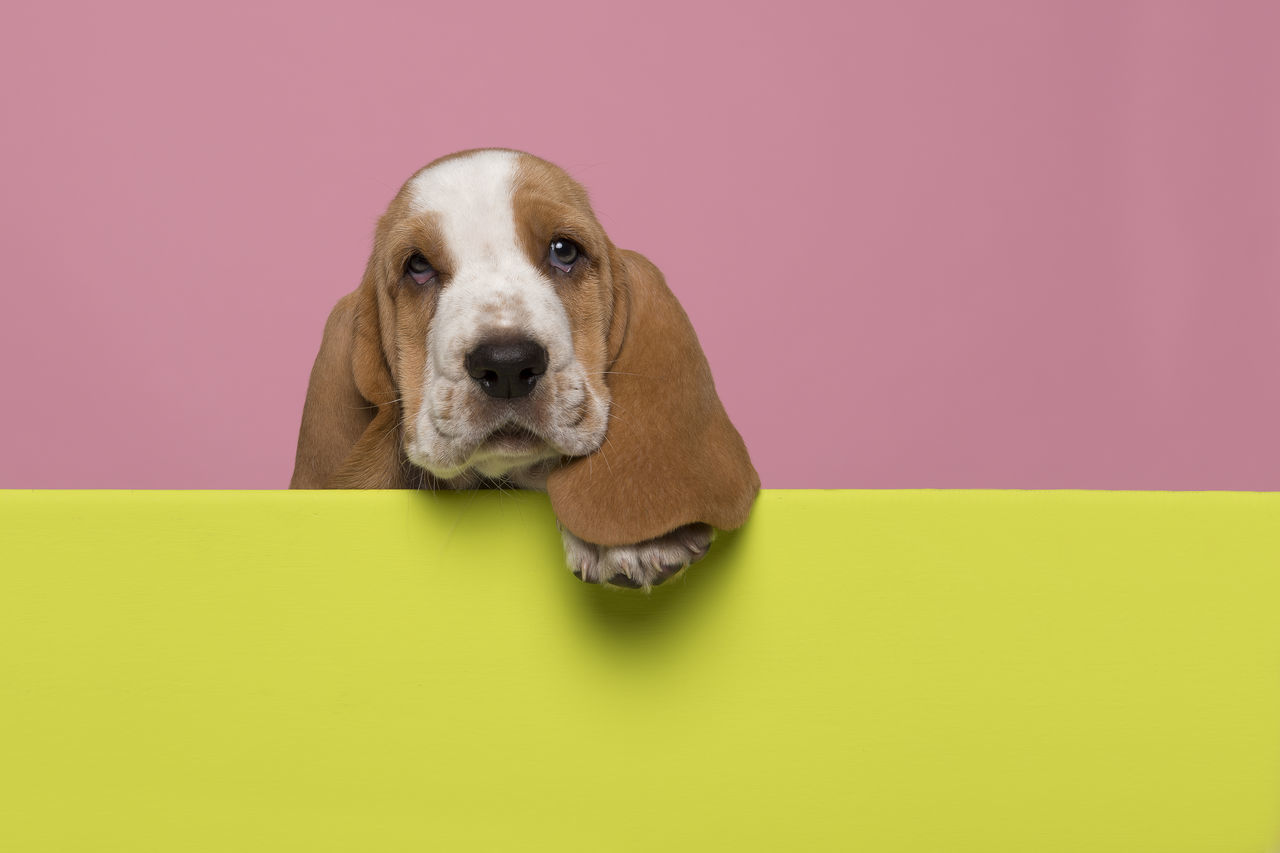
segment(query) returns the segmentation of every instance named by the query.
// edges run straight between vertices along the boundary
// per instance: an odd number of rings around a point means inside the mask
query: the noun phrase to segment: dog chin
[[[510,426],[499,429],[486,438],[471,455],[468,466],[487,478],[500,478],[520,469],[527,469],[542,462],[558,459],[561,454],[553,448],[540,436],[523,428]]]
[[[525,488],[539,488],[545,481],[546,474],[564,454],[552,446],[546,439],[526,428],[513,425],[507,425],[495,430],[470,449],[460,451],[455,445],[448,454],[431,454],[409,449],[407,455],[412,463],[424,469],[453,488],[468,488],[483,484],[484,480],[508,479],[513,485]]]

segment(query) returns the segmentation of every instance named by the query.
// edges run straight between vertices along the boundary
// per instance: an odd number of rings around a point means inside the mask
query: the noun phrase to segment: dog
[[[638,253],[615,248],[598,222],[584,188],[557,166],[524,152],[481,148],[444,157],[419,170],[403,185],[378,223],[371,254],[360,287],[340,299],[327,320],[304,404],[291,488],[522,488],[546,490],[558,521],[570,569],[581,580],[647,590],[675,576],[706,553],[716,529],[733,529],[745,523],[760,486],[746,447],[715,392],[712,375],[691,324],[657,268]]]

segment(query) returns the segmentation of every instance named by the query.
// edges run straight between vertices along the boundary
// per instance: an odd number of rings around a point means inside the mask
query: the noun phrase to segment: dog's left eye
[[[580,255],[580,249],[577,244],[564,238],[557,238],[551,241],[549,252],[549,260],[552,265],[565,272],[569,272]]]

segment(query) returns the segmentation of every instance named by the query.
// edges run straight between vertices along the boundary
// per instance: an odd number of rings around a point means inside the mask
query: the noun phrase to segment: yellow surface
[[[685,580],[651,595],[585,586],[568,575],[545,497],[528,493],[0,492],[0,850],[845,850],[881,853],[1275,853],[1280,830],[1280,495],[1197,493],[771,491],[763,495],[748,529],[722,539]]]

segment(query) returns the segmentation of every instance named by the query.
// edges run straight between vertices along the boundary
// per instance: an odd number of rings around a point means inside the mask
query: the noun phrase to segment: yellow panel
[[[1274,853],[1280,830],[1280,495],[1216,493],[771,491],[763,494],[749,528],[721,540],[685,580],[651,594],[584,586],[566,571],[546,498],[528,493],[0,492],[0,850],[860,850],[878,853]]]

